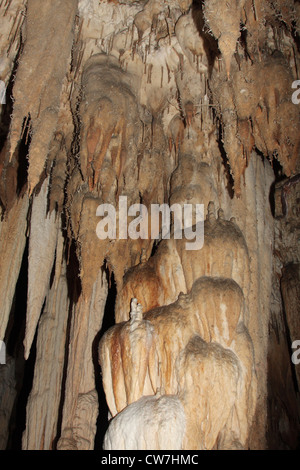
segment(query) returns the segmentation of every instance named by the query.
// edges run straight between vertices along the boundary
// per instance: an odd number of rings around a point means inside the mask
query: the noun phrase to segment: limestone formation
[[[183,438],[185,430],[185,416],[184,409],[179,397],[170,395],[161,395],[158,393],[153,396],[144,396],[127,407],[112,420],[105,437],[104,446],[104,450],[182,450]],[[134,420],[131,419],[134,415]]]
[[[43,450],[163,450],[296,449],[300,439],[299,369],[297,345],[300,340],[299,309],[300,224],[299,53],[299,0],[267,0],[0,0],[0,295],[0,345],[5,345],[6,363],[0,364],[0,449]]]

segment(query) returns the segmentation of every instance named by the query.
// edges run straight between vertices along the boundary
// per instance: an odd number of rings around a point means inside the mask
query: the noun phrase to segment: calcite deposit
[[[299,309],[300,223],[300,105],[299,101],[300,39],[299,0],[288,0],[0,0],[0,340],[5,346],[5,362],[0,364],[0,448],[31,450],[144,450],[297,449],[300,437],[299,366],[295,349],[300,339]]]

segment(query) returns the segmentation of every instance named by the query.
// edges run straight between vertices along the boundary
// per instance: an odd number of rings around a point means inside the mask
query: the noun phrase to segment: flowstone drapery
[[[131,301],[130,319],[111,328],[102,338],[99,349],[99,358],[103,376],[104,388],[111,415],[116,417],[110,425],[106,441],[110,449],[132,445],[120,436],[125,433],[129,442],[136,442],[139,435],[138,445],[150,450],[156,441],[159,450],[163,448],[165,428],[154,425],[159,419],[160,407],[154,407],[152,416],[147,417],[147,423],[151,422],[156,436],[148,442],[143,425],[143,410],[138,399],[158,393],[165,398],[164,408],[168,414],[168,399],[172,408],[175,395],[183,407],[185,430],[180,446],[184,449],[245,448],[255,408],[257,388],[254,366],[253,344],[247,328],[247,307],[242,288],[233,278],[237,279],[247,292],[249,282],[249,263],[247,246],[241,233],[234,223],[225,221],[220,216],[224,214],[220,208],[217,220],[211,203],[205,226],[207,233],[206,248],[190,258],[182,257],[180,266],[184,283],[179,288],[176,301],[149,310],[142,315],[142,306],[135,297]],[[125,285],[125,294],[122,298],[123,307],[127,305],[126,294],[137,295],[148,291],[147,262],[143,267],[143,278],[138,267],[132,271]],[[162,267],[167,265],[171,250],[164,250],[164,244],[172,244],[179,250],[183,240],[162,242],[156,253]],[[158,288],[154,293],[158,294],[152,301],[158,305],[162,297]],[[157,276],[157,286],[164,281]],[[215,246],[210,247],[210,240],[215,241]],[[198,408],[201,416],[193,412]],[[163,254],[159,256],[161,246]]]

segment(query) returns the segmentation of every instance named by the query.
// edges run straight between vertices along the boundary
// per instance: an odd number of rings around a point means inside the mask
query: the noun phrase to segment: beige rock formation
[[[127,407],[112,420],[105,436],[104,446],[104,450],[181,450],[183,445],[183,438],[185,430],[185,413],[184,408],[179,397],[171,395],[160,395],[158,392],[155,396],[149,396],[145,395]],[[134,420],[131,419],[134,415]]]
[[[295,449],[299,443],[299,364],[291,358],[300,335],[299,316],[299,204],[300,200],[299,79],[299,1],[199,0],[51,0],[0,0],[0,85],[6,94],[0,105],[0,339],[7,347],[7,364],[0,364],[0,447],[10,449],[136,450],[267,449]]]

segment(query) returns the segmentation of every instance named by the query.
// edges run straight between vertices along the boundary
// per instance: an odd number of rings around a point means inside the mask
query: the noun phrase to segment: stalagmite
[[[104,450],[181,450],[185,426],[185,416],[184,409],[180,400],[177,396],[167,395],[162,395],[158,394],[154,396],[144,396],[130,405],[113,419],[105,436],[104,446]]]
[[[148,366],[149,356],[153,341],[153,327],[151,323],[147,321],[143,321],[142,314],[142,306],[138,304],[136,298],[131,301],[130,321],[124,324],[122,328],[115,327],[104,336],[99,347],[99,358],[101,367],[103,371],[103,379],[104,387],[112,416],[121,411],[126,405],[134,402],[144,394],[146,375],[148,372]],[[122,401],[122,396],[125,390],[126,401]],[[112,355],[108,354],[112,347]]]
[[[239,374],[239,366],[237,358],[231,351],[224,349],[217,343],[205,343],[200,337],[194,336],[189,342],[180,359],[179,368],[179,374],[180,394],[187,419],[187,427],[183,444],[183,448],[190,449],[210,450],[214,448],[219,433],[226,424],[232,411],[236,397]],[[196,407],[200,411],[196,417],[193,411]]]
[[[108,402],[115,403],[118,412],[133,401],[131,397],[137,399],[142,396],[148,367],[153,393],[158,388],[163,390],[168,394],[175,394],[177,390],[176,363],[182,351],[186,346],[193,334],[198,334],[206,341],[214,341],[228,347],[234,339],[239,320],[243,320],[244,301],[241,290],[234,281],[224,279],[201,277],[194,284],[190,295],[180,295],[177,301],[169,306],[154,309],[145,314],[145,325],[142,330],[143,322],[138,323],[134,330],[132,320],[115,326],[102,340],[100,347],[100,362],[104,376],[104,388],[108,398]],[[144,342],[142,333],[147,327],[151,341]],[[126,389],[126,402],[121,400]],[[141,382],[137,389],[136,385],[137,381]],[[129,378],[125,376],[129,371]],[[132,310],[136,308],[133,303]],[[113,416],[116,412],[111,410]]]
[[[136,299],[133,299],[131,305],[130,320],[126,327],[122,329],[120,336],[120,341],[122,362],[127,400],[128,404],[135,402],[144,392],[144,384],[147,372],[147,366],[149,354],[153,340],[153,328],[150,322],[143,321],[142,308],[141,304],[137,304]],[[139,371],[136,373],[128,374],[128,370]]]

